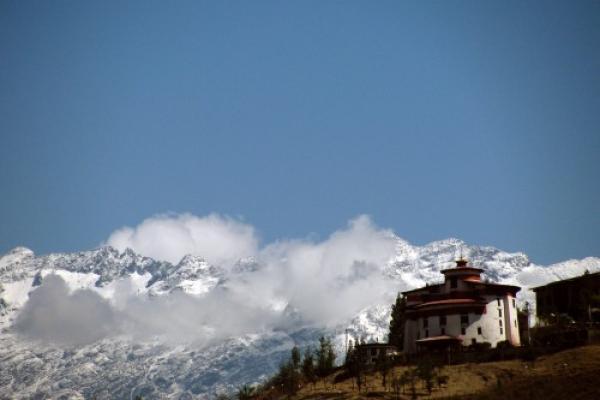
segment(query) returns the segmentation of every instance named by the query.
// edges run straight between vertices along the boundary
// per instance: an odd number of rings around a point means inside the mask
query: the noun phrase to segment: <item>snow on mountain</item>
[[[182,290],[187,293],[198,295],[206,293],[215,287],[224,277],[225,271],[209,264],[201,257],[191,255],[187,255],[175,266],[169,270],[168,274],[157,284],[153,282],[151,294],[155,295],[176,290]]]
[[[229,340],[200,350],[191,346],[171,346],[159,343],[146,342],[136,343],[120,340],[103,340],[80,347],[61,347],[24,342],[10,334],[0,335],[0,399],[44,399],[48,398],[89,399],[128,399],[140,395],[149,399],[161,398],[188,399],[203,397],[208,393],[231,390],[236,383],[254,381],[266,378],[288,354],[294,343],[302,344],[302,338],[295,338],[282,332],[270,332],[262,335],[249,335]]]
[[[30,271],[31,262],[34,258],[34,252],[24,247],[17,247],[12,250],[0,258],[0,282],[7,281],[13,281],[20,280],[27,276]]]
[[[11,325],[28,299],[50,273],[60,275],[71,291],[83,288],[92,290],[115,304],[125,283],[130,293],[141,298],[166,298],[180,292],[197,297],[228,290],[231,281],[245,281],[257,273],[264,273],[260,259],[243,259],[227,270],[210,264],[200,257],[188,255],[175,265],[142,256],[129,249],[122,252],[110,247],[74,253],[64,253],[36,256],[31,250],[19,247],[0,257],[0,399],[57,397],[63,395],[67,398],[127,398],[134,392],[148,398],[176,398],[183,399],[207,396],[221,390],[230,390],[243,383],[256,382],[273,373],[294,344],[302,346],[313,344],[321,334],[333,335],[341,361],[344,352],[346,333],[355,339],[385,340],[389,321],[390,306],[397,292],[441,281],[440,270],[452,267],[461,253],[472,265],[484,269],[484,277],[493,281],[515,284],[524,288],[519,294],[520,303],[535,301],[529,288],[553,281],[600,270],[600,258],[590,257],[580,260],[571,260],[548,266],[534,265],[523,253],[508,253],[489,246],[471,246],[455,238],[439,241],[416,247],[397,237],[395,251],[389,262],[379,267],[382,275],[393,283],[389,292],[381,294],[381,301],[363,310],[348,321],[329,328],[302,325],[303,317],[283,298],[277,298],[278,305],[269,312],[280,312],[281,323],[271,328],[257,327],[256,331],[227,338],[199,347],[193,344],[166,344],[152,339],[138,340],[120,336],[111,337],[83,346],[59,346],[27,341],[13,332]]]

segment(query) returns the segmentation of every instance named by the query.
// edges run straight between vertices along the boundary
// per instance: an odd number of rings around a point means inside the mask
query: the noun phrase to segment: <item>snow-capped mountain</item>
[[[166,398],[183,399],[212,396],[217,391],[230,390],[243,383],[257,382],[273,373],[294,344],[301,346],[312,344],[323,334],[334,336],[341,359],[347,330],[353,338],[364,337],[368,340],[385,340],[389,319],[390,305],[397,292],[442,280],[440,270],[453,266],[454,260],[461,254],[474,265],[484,269],[486,279],[523,286],[519,296],[520,302],[535,300],[528,288],[549,282],[600,270],[600,258],[591,257],[547,266],[533,265],[525,254],[504,252],[493,247],[471,246],[455,238],[416,247],[397,237],[394,255],[383,265],[378,266],[378,274],[390,283],[387,292],[381,294],[380,300],[347,320],[328,326],[303,323],[303,315],[294,307],[293,296],[287,298],[279,292],[277,301],[259,307],[262,314],[252,315],[256,307],[241,312],[252,328],[241,332],[237,326],[223,332],[220,325],[232,322],[217,315],[213,326],[203,324],[205,307],[222,305],[222,314],[233,311],[225,295],[233,292],[239,282],[259,281],[267,272],[261,259],[245,258],[228,268],[212,265],[199,256],[186,256],[176,265],[142,256],[129,249],[122,252],[110,247],[76,253],[35,256],[32,251],[21,246],[0,257],[0,399],[27,398],[127,398],[141,393],[146,398]],[[202,299],[200,303],[166,302],[173,315],[201,316],[184,322],[198,330],[199,335],[216,330],[228,334],[200,343],[163,341],[159,334],[142,337],[128,334],[126,329],[87,344],[51,344],[27,339],[14,326],[31,295],[42,286],[49,274],[59,275],[71,292],[82,288],[96,294],[114,307],[118,316],[135,314],[139,308],[123,312],[122,292],[152,307],[166,307],[161,299],[177,299],[180,292],[192,299]],[[191,313],[183,310],[181,304],[191,306]],[[276,322],[266,324],[264,314]]]

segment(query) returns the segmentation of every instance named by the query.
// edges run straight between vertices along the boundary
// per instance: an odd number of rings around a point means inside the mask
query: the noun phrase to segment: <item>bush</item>
[[[478,352],[485,352],[490,350],[491,348],[491,344],[488,342],[476,342],[478,343],[471,344],[469,347],[470,350]]]
[[[535,346],[554,347],[558,349],[563,349],[573,347],[584,344],[587,340],[587,328],[575,325],[566,326],[562,325],[555,325],[553,326],[539,327],[531,330],[532,340],[532,344]]]
[[[507,340],[505,340],[497,343],[496,347],[498,350],[502,350],[509,349],[513,348],[512,344]]]

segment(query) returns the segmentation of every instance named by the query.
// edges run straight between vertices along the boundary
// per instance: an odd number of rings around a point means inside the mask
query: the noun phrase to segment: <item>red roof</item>
[[[519,286],[503,284],[488,282],[472,282],[472,281],[468,283],[470,283],[476,286],[481,286],[490,287],[509,290],[517,292],[521,289]]]
[[[471,298],[463,298],[459,299],[449,299],[433,301],[420,304],[414,307],[418,308],[437,305],[460,304],[469,304],[480,303],[482,302]]]
[[[436,287],[440,287],[444,286],[444,283],[440,283],[438,284],[434,284],[428,285],[423,287],[410,290],[402,292],[402,294],[415,293],[415,292],[424,291],[428,291],[432,288]]]
[[[464,266],[466,267],[457,267],[445,269],[440,271],[443,275],[450,272],[454,273],[455,272],[463,273],[461,272],[472,273],[478,273],[483,272],[483,269],[472,267]]]
[[[455,337],[447,335],[440,335],[442,336],[437,336],[424,338],[422,339],[416,340],[417,343],[427,343],[431,342],[450,341],[462,341],[462,339]]]

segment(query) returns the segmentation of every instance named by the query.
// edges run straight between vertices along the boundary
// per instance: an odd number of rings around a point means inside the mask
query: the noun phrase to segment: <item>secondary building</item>
[[[354,351],[360,352],[367,365],[376,364],[379,358],[383,356],[387,358],[395,356],[398,354],[397,347],[384,343],[364,343],[362,344],[358,344],[354,347]]]
[[[600,272],[595,273],[586,273],[578,277],[554,282],[533,289],[536,295],[536,303],[538,323],[542,326],[556,318],[564,316],[578,322],[600,322]]]
[[[481,281],[482,269],[469,266],[467,261],[462,258],[456,262],[456,267],[440,271],[444,276],[444,283],[430,285],[403,293],[406,297],[406,317],[404,341],[404,352],[414,353],[420,350],[467,346],[478,343],[488,343],[493,347],[505,341],[515,346],[520,346],[516,293],[521,289],[516,286],[490,283]]]

